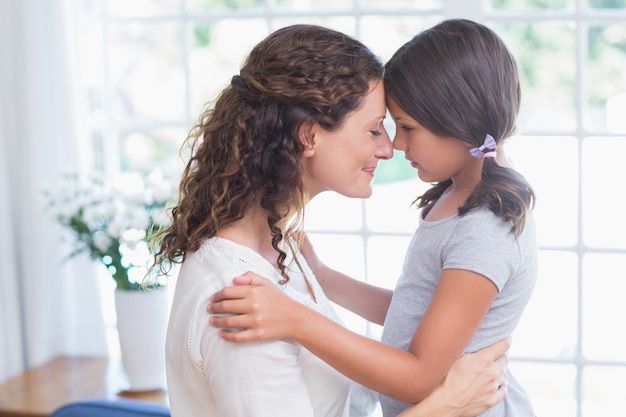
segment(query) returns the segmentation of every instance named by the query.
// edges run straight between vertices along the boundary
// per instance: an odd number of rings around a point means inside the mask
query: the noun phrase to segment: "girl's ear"
[[[315,135],[314,131],[315,121],[310,121],[304,123],[299,130],[299,138],[304,147],[303,157],[312,157],[315,152]]]

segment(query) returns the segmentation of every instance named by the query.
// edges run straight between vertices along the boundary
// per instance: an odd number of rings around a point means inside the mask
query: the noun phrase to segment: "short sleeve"
[[[486,277],[494,283],[500,292],[509,277],[513,276],[515,271],[518,267],[520,259],[519,245],[515,236],[511,231],[511,224],[498,217],[491,211],[483,209],[468,213],[461,218],[454,233],[450,237],[444,248],[444,260],[443,269],[463,269],[478,273]]]
[[[299,345],[289,341],[255,342],[238,344],[225,341],[219,337],[218,330],[208,325],[202,334],[201,347],[204,356],[203,369],[207,384],[211,387],[209,391],[215,398],[219,416],[240,417],[291,417],[296,416],[313,417],[313,411],[306,384],[298,358]]]

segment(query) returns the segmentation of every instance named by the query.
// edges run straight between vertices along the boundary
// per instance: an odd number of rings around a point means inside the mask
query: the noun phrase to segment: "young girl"
[[[394,150],[382,124],[386,112],[382,79],[383,67],[377,57],[360,42],[341,33],[317,26],[294,25],[277,30],[253,48],[241,69],[221,94],[212,108],[203,113],[190,135],[191,157],[181,179],[179,201],[173,211],[173,224],[162,233],[155,266],[165,270],[172,263],[181,262],[166,339],[166,371],[172,417],[214,416],[219,417],[347,417],[351,398],[351,381],[298,344],[285,340],[234,346],[219,337],[218,330],[208,325],[206,306],[210,296],[249,269],[265,275],[296,303],[308,306],[335,324],[338,318],[291,237],[299,225],[304,205],[319,192],[329,189],[350,197],[369,198],[371,184],[378,162],[390,158]],[[498,374],[502,361],[494,365],[494,359],[503,353],[497,350],[487,351],[487,358],[470,359],[470,370],[450,377],[461,383],[478,368],[477,375],[500,381]],[[412,410],[431,415],[445,409],[451,390],[439,391],[435,396]],[[482,387],[473,393],[479,404],[498,401],[503,395],[486,396]],[[481,367],[481,361],[496,368],[495,372]],[[461,370],[468,366],[468,361],[458,362]]]
[[[235,342],[290,337],[349,377],[379,392],[384,416],[396,416],[413,403],[419,402],[444,378],[454,360],[462,353],[475,351],[512,334],[532,293],[536,278],[537,251],[534,224],[530,215],[535,197],[532,188],[520,174],[496,161],[498,145],[513,133],[520,104],[520,87],[514,58],[499,37],[484,25],[465,20],[449,20],[419,34],[399,49],[387,64],[384,78],[388,109],[396,124],[395,148],[402,151],[421,179],[435,185],[415,200],[421,211],[420,222],[408,249],[403,269],[390,303],[383,291],[377,292],[324,267],[313,259],[309,262],[330,298],[377,322],[387,309],[381,343],[354,334],[287,300],[254,274],[247,274],[234,283],[255,285],[229,287],[215,295],[209,309],[214,313],[246,313],[228,317],[212,316],[211,321],[215,327],[248,329],[240,332],[221,331],[222,338]],[[534,416],[530,398],[509,372],[507,379],[509,390],[505,400],[486,411],[485,416]]]

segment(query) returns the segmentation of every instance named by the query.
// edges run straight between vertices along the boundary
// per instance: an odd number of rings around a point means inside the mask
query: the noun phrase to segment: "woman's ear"
[[[313,121],[310,121],[303,123],[299,130],[299,138],[304,146],[303,157],[312,157],[315,152],[315,138],[314,127],[316,123]]]

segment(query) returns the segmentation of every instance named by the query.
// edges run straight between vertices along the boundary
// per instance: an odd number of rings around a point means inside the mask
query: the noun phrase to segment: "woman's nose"
[[[386,131],[383,129],[383,133],[380,137],[380,142],[377,151],[376,156],[380,159],[391,159],[393,156],[393,146],[391,141]]]

